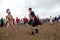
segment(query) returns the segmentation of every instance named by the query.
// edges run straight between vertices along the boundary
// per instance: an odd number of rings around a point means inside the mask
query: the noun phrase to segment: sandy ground
[[[56,22],[52,25],[48,23],[44,23],[41,27],[40,24],[38,27],[39,33],[34,35],[29,34],[31,33],[30,28],[30,26],[28,24],[26,27],[23,25],[16,25],[16,27],[18,31],[17,34],[12,28],[11,26],[8,31],[9,32],[9,36],[6,37],[5,35],[6,33],[5,29],[6,31],[6,27],[2,27],[2,29],[0,26],[0,40],[60,40],[60,24],[59,26],[57,22]]]

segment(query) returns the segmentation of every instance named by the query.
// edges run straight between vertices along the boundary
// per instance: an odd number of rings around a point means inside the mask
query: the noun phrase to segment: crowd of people
[[[17,17],[15,18],[17,19],[13,19],[13,23],[16,24],[24,24],[28,22],[28,18],[25,17],[20,19]],[[7,20],[8,19],[3,19],[3,17],[1,17],[0,21],[0,25],[2,28],[5,24],[6,26]]]
[[[2,16],[0,20],[0,25],[2,28],[5,24],[6,25],[7,31],[6,37],[7,35],[8,37],[8,29],[10,25],[11,25],[16,32],[17,32],[17,30],[14,25],[15,24],[25,24],[26,23],[30,25],[31,27],[31,34],[34,35],[36,31],[37,34],[38,32],[38,28],[37,30],[36,26],[41,25],[45,22],[50,22],[48,23],[53,24],[54,21],[60,22],[60,14],[58,17],[54,17],[50,16],[50,18],[40,19],[37,14],[37,17],[34,12],[33,10],[32,12],[32,8],[27,9],[29,10],[29,19],[25,17],[21,19],[20,20],[17,16],[15,20],[11,14],[11,13],[10,9],[7,9],[6,12],[8,15],[7,14],[6,19],[2,19],[4,18]]]
[[[50,18],[44,18],[46,19],[42,18],[44,19],[39,19],[39,21],[43,22],[41,23],[50,22],[51,23],[55,21],[60,22],[60,14],[58,17],[54,17],[50,16]],[[13,23],[16,24],[23,24],[28,23],[28,21],[29,19],[25,17],[20,19],[17,17],[15,18],[17,19],[13,19]],[[0,27],[4,27],[2,26],[6,25],[7,21],[7,19],[3,19],[3,17],[1,17],[0,20]]]
[[[54,17],[50,16],[49,18],[44,18],[40,19],[42,23],[44,23],[48,22],[52,24],[52,23],[56,21],[59,22],[60,22],[60,14],[58,17]]]

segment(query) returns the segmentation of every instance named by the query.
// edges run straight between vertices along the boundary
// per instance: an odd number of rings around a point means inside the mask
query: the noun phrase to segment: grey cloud
[[[54,8],[55,5],[60,5],[60,0],[26,0],[27,7],[28,6],[30,6],[34,8],[45,8],[49,9],[50,8]]]
[[[39,14],[39,16],[46,16],[47,15],[48,16],[53,15],[57,15],[58,12],[54,10],[58,9],[57,10],[60,8],[60,0],[26,0],[26,7],[32,7],[34,11],[36,11],[37,14]],[[54,11],[55,11],[55,12],[54,13]],[[59,14],[60,14],[60,13],[59,12]]]
[[[17,12],[19,13],[27,13],[25,15],[28,15],[28,9],[29,7],[32,7],[34,12],[35,11],[36,14],[38,14],[40,17],[43,16],[43,17],[50,16],[51,14],[52,16],[60,14],[60,11],[57,11],[57,10],[60,10],[59,8],[60,8],[60,0],[24,0],[24,2],[23,3],[18,3],[16,2],[16,3],[14,2],[16,4],[12,5],[13,7],[12,8],[15,7],[14,9],[18,10]],[[1,0],[0,0],[0,4],[1,4]],[[23,15],[23,14],[20,14],[20,15]],[[18,7],[16,8],[16,7]],[[57,14],[58,13],[58,14]],[[19,15],[19,14],[18,14]]]

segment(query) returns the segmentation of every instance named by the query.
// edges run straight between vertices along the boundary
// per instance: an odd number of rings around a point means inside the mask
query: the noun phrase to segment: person
[[[50,21],[49,19],[50,24],[53,24],[53,21],[51,15],[50,17]]]
[[[55,22],[55,17],[52,17],[52,21]]]
[[[35,32],[38,33],[38,29],[34,26],[36,26],[40,24],[40,22],[35,15],[35,14],[32,10],[32,8],[29,8],[29,17],[30,21],[28,23],[31,27],[31,29],[32,33],[30,34],[34,35]]]
[[[4,25],[4,21],[2,16],[1,18],[1,27],[5,26]]]
[[[10,25],[12,26],[13,30],[15,30],[17,32],[16,28],[14,27],[13,20],[13,16],[11,14],[10,9],[7,9],[6,12],[8,15],[6,16],[7,22],[7,31],[6,29],[7,33],[5,36],[8,36],[8,29]]]
[[[58,21],[60,22],[60,14],[58,17]]]
[[[6,26],[7,22],[6,18],[5,20],[4,18],[4,26]]]
[[[23,18],[24,24],[28,22],[28,19],[25,17]]]
[[[58,17],[58,23],[60,26],[60,14]]]
[[[58,21],[58,18],[56,17],[55,16],[55,21],[59,22]]]
[[[37,14],[36,16],[39,21],[39,18]]]
[[[19,19],[20,18],[16,17],[16,23],[19,24]]]

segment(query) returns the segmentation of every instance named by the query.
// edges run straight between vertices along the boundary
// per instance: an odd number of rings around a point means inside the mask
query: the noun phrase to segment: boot
[[[34,35],[34,32],[30,33],[33,35]]]
[[[38,29],[35,29],[36,33],[38,33]]]

